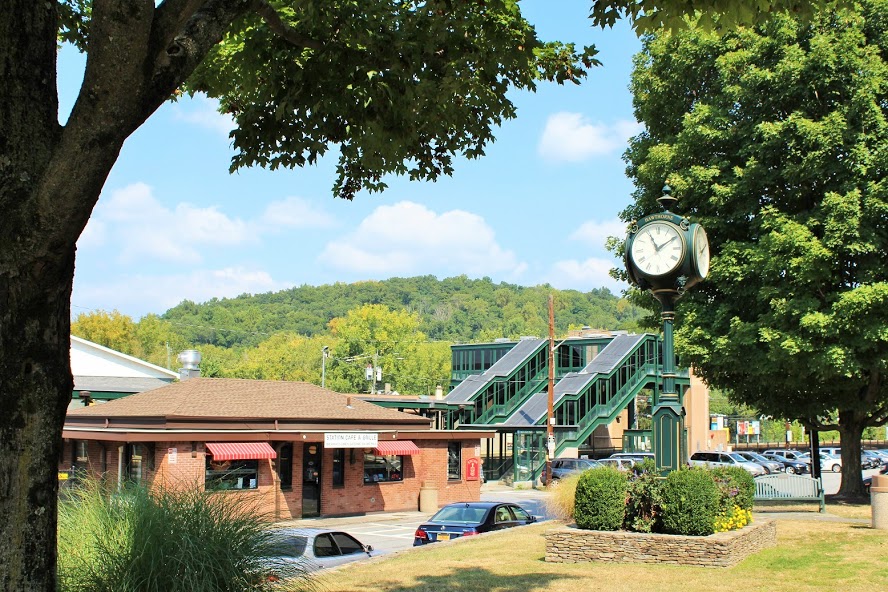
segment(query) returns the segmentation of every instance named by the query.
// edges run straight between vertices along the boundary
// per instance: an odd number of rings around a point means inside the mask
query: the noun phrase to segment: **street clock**
[[[632,223],[625,243],[624,260],[630,280],[641,289],[652,289],[655,293],[663,291],[674,291],[680,294],[705,278],[709,270],[710,255],[708,238],[703,227],[667,210],[661,213],[653,214]],[[670,196],[670,190],[667,185],[659,201],[665,206],[676,199]]]

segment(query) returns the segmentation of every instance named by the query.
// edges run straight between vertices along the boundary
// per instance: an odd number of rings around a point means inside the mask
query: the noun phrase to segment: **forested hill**
[[[587,326],[610,329],[633,328],[644,312],[605,289],[582,292],[572,290],[560,291],[547,286],[524,287],[505,283],[494,284],[489,278],[475,280],[462,276],[439,280],[432,275],[355,283],[297,287],[279,292],[212,300],[201,304],[185,301],[165,313],[162,318],[175,324],[176,330],[194,344],[212,344],[224,347],[255,345],[274,333],[284,331],[310,336],[328,332],[328,321],[366,304],[381,304],[393,310],[405,310],[417,313],[421,318],[420,330],[433,340],[468,342],[526,335],[547,335],[547,297],[554,293],[555,301],[556,333],[563,336],[571,326]]]

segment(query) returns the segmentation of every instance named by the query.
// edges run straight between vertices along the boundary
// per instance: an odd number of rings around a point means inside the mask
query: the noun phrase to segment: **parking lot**
[[[416,512],[395,512],[391,513],[335,518],[324,518],[289,521],[281,525],[310,528],[329,528],[345,531],[359,539],[362,543],[373,546],[375,555],[412,548],[414,534],[418,526],[432,515],[431,514]],[[482,490],[481,499],[487,501],[506,501],[518,504],[530,513],[543,519],[547,518],[545,503],[546,491],[533,489],[517,490],[497,484],[485,484]]]

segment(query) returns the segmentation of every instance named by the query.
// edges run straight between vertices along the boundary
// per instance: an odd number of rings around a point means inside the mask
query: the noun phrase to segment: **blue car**
[[[535,517],[516,504],[503,502],[460,502],[447,505],[440,510],[428,521],[420,525],[414,536],[414,546],[449,540],[532,523],[536,521]]]

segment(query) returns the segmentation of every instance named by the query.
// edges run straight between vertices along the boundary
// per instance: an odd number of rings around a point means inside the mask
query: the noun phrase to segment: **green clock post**
[[[643,290],[649,290],[660,303],[663,334],[662,383],[654,392],[652,431],[655,460],[658,470],[664,473],[681,467],[687,446],[684,437],[684,420],[683,395],[677,392],[674,348],[673,343],[673,325],[675,317],[675,302],[691,287],[705,278],[709,268],[709,242],[703,227],[668,210],[677,200],[671,194],[671,190],[667,184],[663,189],[663,194],[658,200],[664,208],[664,212],[649,215],[631,223],[625,244],[624,259],[630,281]]]

